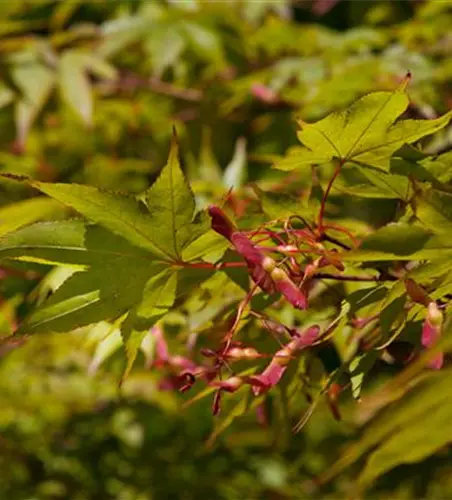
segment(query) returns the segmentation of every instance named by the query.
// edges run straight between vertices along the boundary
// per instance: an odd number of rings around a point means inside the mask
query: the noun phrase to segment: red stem
[[[323,222],[325,211],[326,202],[333,184],[335,180],[339,174],[343,165],[346,162],[343,158],[337,165],[333,175],[331,178],[323,195],[320,209],[318,219],[318,228],[321,235],[324,230],[323,226]]]
[[[223,355],[229,350],[235,331],[238,326],[243,313],[246,307],[251,300],[254,293],[258,286],[257,282],[250,290],[246,296],[240,304],[237,310],[236,316],[233,324],[229,330],[226,335],[225,346],[222,352]]]

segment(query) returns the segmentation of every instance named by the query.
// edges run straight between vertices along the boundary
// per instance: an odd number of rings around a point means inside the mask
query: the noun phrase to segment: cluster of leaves
[[[88,221],[77,219],[35,223],[6,234],[0,242],[1,258],[73,267],[74,272],[14,331],[13,339],[38,333],[70,331],[97,322],[108,321],[115,325],[104,342],[116,337],[118,328],[127,353],[126,377],[145,338],[156,345],[156,365],[170,371],[163,387],[187,390],[200,378],[207,380],[209,390],[216,390],[213,413],[220,413],[220,393],[242,391],[237,408],[218,424],[211,441],[237,416],[253,407],[265,418],[264,395],[281,380],[292,360],[319,343],[332,342],[341,360],[335,367],[323,365],[323,382],[306,415],[310,415],[325,392],[337,417],[337,394],[350,388],[352,395],[359,398],[364,377],[378,359],[406,363],[416,356],[421,344],[429,348],[441,335],[450,292],[448,262],[450,250],[450,189],[435,174],[449,165],[450,152],[431,158],[410,145],[446,126],[452,117],[452,111],[435,120],[398,120],[410,103],[405,90],[410,74],[397,91],[368,94],[343,111],[338,111],[311,125],[302,121],[298,139],[303,144],[274,166],[286,170],[324,169],[333,166],[334,172],[318,200],[313,186],[305,200],[293,198],[287,217],[268,218],[264,201],[272,196],[256,187],[254,199],[248,198],[247,211],[262,212],[263,220],[258,226],[239,230],[218,206],[210,206],[211,225],[205,212],[195,213],[195,199],[179,165],[177,139],[174,135],[168,163],[150,189],[135,198],[85,185],[45,183],[3,173],[8,179],[22,181],[82,214]],[[326,221],[328,197],[337,178],[340,191],[358,196],[397,200],[397,210],[389,223],[375,231],[359,231],[336,216],[334,223]],[[231,363],[255,362],[269,355],[248,344],[251,334],[262,326],[283,343],[286,336],[293,340],[273,352],[271,361],[261,375],[253,375],[258,366],[239,373]],[[323,280],[355,284],[352,290],[340,290],[331,314],[312,326],[312,319],[295,314],[296,310],[308,311],[310,298],[318,293],[317,308],[322,309]],[[191,343],[192,357],[170,356],[161,331],[169,320]],[[364,483],[406,459],[403,453],[391,464],[377,457],[398,446],[400,435],[395,435],[396,446],[390,440],[375,452],[360,481]],[[175,322],[174,315],[189,311],[195,296],[200,315],[214,315],[214,325],[206,327],[204,317],[195,328],[182,318]],[[449,441],[449,434],[441,432],[436,442],[429,438],[427,447],[412,453],[418,460]],[[217,342],[215,348],[200,352],[215,359],[211,365],[196,361],[196,346],[204,341]],[[212,308],[210,300],[234,286],[229,308]],[[431,368],[441,368],[443,358],[428,353]],[[317,220],[305,219],[307,210],[319,204]],[[272,199],[272,209],[288,210],[286,199],[283,204]],[[230,193],[227,203],[231,207],[244,201]],[[423,421],[436,430],[438,415]],[[257,399],[250,398],[250,392],[241,390],[249,383]],[[338,182],[342,173],[348,172],[346,184]],[[241,286],[247,292],[243,298],[236,287]],[[232,375],[222,380],[225,367]],[[298,390],[293,392],[291,398],[299,398]],[[310,380],[309,367],[303,378]],[[290,309],[291,318],[282,316]],[[417,363],[426,364],[424,355]],[[245,341],[236,342],[239,333]],[[402,356],[396,349],[402,343]],[[403,410],[400,418],[409,418]]]
[[[108,173],[92,175],[86,162],[103,171],[108,170],[111,153],[116,157],[116,169],[139,177],[149,171],[145,162],[131,161],[129,137],[141,142],[140,157],[161,165],[165,143],[169,136],[167,123],[176,120],[180,131],[194,141],[192,122],[208,127],[220,126],[231,145],[244,115],[250,117],[250,127],[240,127],[254,145],[253,155],[261,160],[268,154],[283,154],[286,144],[283,140],[276,151],[269,148],[268,141],[277,126],[289,131],[285,109],[300,109],[304,119],[314,119],[351,102],[365,92],[388,88],[399,76],[401,68],[410,68],[416,75],[412,88],[412,112],[428,118],[447,109],[450,97],[447,83],[451,76],[448,33],[451,17],[448,2],[432,2],[417,9],[412,18],[403,19],[404,6],[397,3],[355,6],[364,12],[350,12],[352,29],[342,32],[316,24],[300,25],[286,22],[290,11],[289,2],[225,2],[153,2],[110,4],[83,2],[61,2],[55,6],[50,0],[41,0],[28,7],[21,2],[3,6],[5,21],[1,58],[3,80],[0,96],[1,107],[12,110],[16,130],[14,151],[26,151],[33,159],[45,157],[46,176],[57,177],[61,169],[71,176],[75,167],[86,165],[85,181],[107,183]],[[60,166],[56,148],[63,145],[75,155],[72,166]],[[92,141],[81,140],[72,132],[83,124],[92,128]],[[231,148],[223,145],[220,159],[225,162]],[[131,190],[140,191],[140,184],[136,178],[134,183],[128,181]],[[368,26],[353,26],[353,16],[364,21]],[[32,173],[41,174],[39,164],[28,167]],[[33,123],[43,119],[42,129],[33,130]],[[149,148],[149,135],[157,148]],[[208,106],[220,100],[221,106]]]
[[[19,433],[34,436],[13,463],[39,455],[40,433],[61,446],[49,428],[61,426],[70,413],[93,412],[96,405],[113,404],[112,412],[145,422],[145,410],[120,406],[114,393],[117,385],[128,402],[138,397],[172,416],[183,399],[186,416],[196,407],[203,416],[203,437],[214,420],[207,447],[211,448],[226,429],[233,432],[245,421],[251,445],[276,444],[290,463],[304,445],[307,459],[283,470],[279,458],[258,466],[234,453],[234,443],[225,452],[251,475],[233,482],[220,494],[231,499],[250,495],[250,476],[267,467],[275,473],[259,472],[263,486],[254,485],[256,498],[268,489],[290,497],[315,490],[301,479],[316,477],[323,496],[333,478],[364,457],[369,458],[356,483],[335,482],[333,492],[371,487],[376,478],[407,462],[437,463],[448,456],[436,453],[449,443],[447,393],[449,333],[451,192],[450,109],[448,30],[452,16],[448,2],[422,3],[406,20],[403,3],[351,2],[368,25],[339,32],[325,25],[289,22],[290,15],[315,20],[316,2],[312,13],[283,2],[57,2],[11,3],[1,7],[8,15],[2,48],[1,120],[8,131],[1,156],[0,255],[2,354],[21,345],[6,358],[4,372],[25,370],[19,353],[30,356],[42,345],[72,342],[82,358],[74,361],[77,370],[107,374],[106,394],[82,377],[92,395],[69,383],[75,397],[62,406],[57,394],[37,424],[23,416],[38,408],[44,389],[24,409],[16,399],[10,403],[23,423]],[[351,445],[333,467],[308,430],[323,423],[326,409],[353,426],[364,426],[362,438]],[[56,477],[71,474],[64,487],[45,483],[42,495],[100,495],[90,484],[96,475],[50,451],[38,459]],[[299,146],[292,145],[291,110],[299,111]],[[144,490],[141,468],[127,494],[132,498]],[[115,496],[128,480],[123,478],[117,484],[97,486]],[[2,430],[14,428],[14,414],[3,414]],[[72,357],[63,351],[68,364],[58,368],[58,377],[72,369]],[[406,93],[410,75],[401,82],[400,68],[411,68],[414,77]],[[213,401],[214,419],[207,419],[203,400]],[[176,126],[166,166],[157,174],[165,160],[173,122]],[[348,2],[338,2],[331,12],[347,12]],[[226,484],[220,464],[210,472]],[[209,482],[199,494],[215,497]],[[319,434],[338,438],[331,428]],[[290,439],[291,428],[305,431]],[[83,491],[72,486],[83,477]],[[354,401],[362,398],[358,418]],[[421,440],[417,428],[421,420],[424,433]]]

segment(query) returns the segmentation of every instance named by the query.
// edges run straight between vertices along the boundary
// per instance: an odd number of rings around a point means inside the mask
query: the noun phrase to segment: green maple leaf
[[[110,232],[102,227],[88,224],[80,219],[40,222],[27,226],[7,235],[0,239],[0,259],[13,259],[28,262],[36,262],[51,265],[62,265],[70,267],[81,268],[116,257],[142,258],[148,260],[153,258],[151,254],[140,248],[132,245],[125,239]]]
[[[67,279],[53,295],[29,316],[18,331],[17,335],[51,331],[63,332],[103,320],[114,320],[133,310],[137,321],[145,321],[147,329],[166,313],[174,302],[182,267],[182,254],[190,259],[199,259],[211,252],[209,224],[205,214],[197,214],[193,193],[180,168],[177,141],[174,135],[168,162],[154,185],[144,193],[145,203],[133,197],[88,186],[69,184],[55,184],[26,180],[27,183],[77,211],[96,224],[87,224],[80,220],[39,223],[10,232],[0,239],[0,259],[5,258],[75,267],[80,270]],[[192,270],[200,276],[193,280],[193,287],[206,275],[205,271]]]
[[[115,320],[143,299],[147,281],[153,276],[161,271],[163,264],[155,260],[151,254],[130,244],[127,240],[110,232],[99,226],[87,225],[78,220],[47,223],[38,223],[11,234],[0,241],[0,258],[5,258],[50,264],[68,265],[79,269],[62,284],[50,298],[32,312],[16,333],[18,335],[52,331],[63,332],[103,320]]]
[[[142,299],[136,307],[131,311],[121,326],[121,335],[125,350],[126,356],[126,366],[121,379],[121,383],[126,379],[132,368],[136,358],[142,341],[153,325],[166,314],[173,304],[176,298],[176,292],[178,280],[178,274],[167,269],[163,269],[150,277],[145,286]]]
[[[435,189],[430,186],[418,184],[415,195],[411,201],[411,205],[414,213],[424,226],[433,232],[442,235],[444,240],[450,241],[450,236],[452,229],[452,194],[444,190]]]
[[[141,300],[143,290],[147,280],[155,273],[155,265],[144,259],[137,258],[117,257],[94,264],[87,270],[77,272],[67,279],[54,294],[31,314],[21,326],[15,335],[51,332],[67,332],[79,327],[105,320],[115,320],[124,314],[132,307]]]
[[[205,213],[195,215],[196,207],[193,193],[181,170],[178,156],[179,152],[176,135],[173,134],[172,146],[167,164],[157,180],[147,191],[145,195],[147,206],[152,217],[152,226],[158,229],[159,246],[167,255],[176,260],[181,259],[183,249],[196,239],[208,231],[210,225]]]
[[[349,162],[389,170],[391,155],[405,144],[410,144],[445,127],[452,117],[452,111],[434,120],[410,120],[396,121],[408,107],[409,101],[404,85],[393,92],[376,92],[366,95],[355,102],[347,109],[334,112],[318,122],[310,124],[299,121],[301,129],[297,135],[303,146],[293,148],[285,158],[274,166],[279,169],[290,170],[314,164],[323,164],[335,159],[342,163]]]
[[[77,211],[91,221],[124,238],[132,244],[149,252],[156,258],[171,263],[181,262],[182,251],[191,243],[209,230],[210,224],[205,213],[196,214],[195,199],[188,183],[180,167],[176,134],[174,134],[168,162],[155,183],[144,194],[145,204],[137,198],[120,193],[99,189],[93,186],[73,184],[45,183],[7,174],[3,176],[26,182],[31,186]]]

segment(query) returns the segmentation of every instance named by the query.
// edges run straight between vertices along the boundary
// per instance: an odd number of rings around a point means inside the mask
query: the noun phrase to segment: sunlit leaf
[[[264,213],[271,219],[275,219],[292,216],[293,215],[300,215],[309,219],[313,218],[313,208],[300,196],[298,197],[289,193],[281,192],[264,191],[256,187],[254,189],[258,194]]]
[[[434,189],[426,189],[418,193],[413,201],[414,211],[418,219],[430,230],[437,233],[448,235],[452,229],[452,194]]]
[[[191,243],[183,250],[182,255],[183,260],[188,262],[193,260],[202,259],[208,262],[217,262],[224,254],[227,248],[230,246],[228,241],[216,232],[212,230],[210,230],[202,235]]]
[[[114,233],[124,237],[133,244],[147,250],[160,258],[167,259],[172,257],[162,245],[159,232],[162,228],[154,225],[151,216],[141,209],[138,201],[132,197],[99,189],[86,185],[32,182],[33,187],[73,208],[92,221],[98,223]]]
[[[31,314],[21,326],[17,334],[25,334],[51,332],[66,332],[82,326],[104,320],[115,320],[121,316],[140,301],[146,281],[155,273],[155,265],[143,259],[125,257],[120,257],[110,259],[92,266],[87,271],[80,271],[68,278],[54,294]]]
[[[17,139],[21,146],[25,145],[29,130],[35,119],[49,97],[55,82],[55,75],[51,70],[38,62],[35,55],[31,52],[25,52],[18,55],[12,70],[12,77],[19,88],[22,96],[16,105],[15,111],[15,115],[17,130]]]
[[[244,181],[246,174],[246,139],[242,137],[237,140],[233,158],[226,168],[223,175],[223,182],[227,188],[240,188]]]
[[[355,399],[359,399],[363,386],[364,380],[366,375],[371,369],[378,358],[378,353],[373,352],[355,356],[349,365],[350,377],[351,384],[352,394]]]
[[[112,325],[109,332],[105,338],[100,341],[96,348],[90,363],[88,370],[90,374],[94,374],[103,363],[119,349],[122,343],[121,335],[119,329]]]
[[[93,107],[93,99],[91,85],[88,78],[87,71],[87,54],[76,51],[67,51],[62,55],[59,65],[59,84],[63,98],[72,109],[87,125],[91,125],[92,121]]]
[[[438,259],[444,257],[445,252],[452,253],[452,246],[445,241],[436,237],[430,232],[419,227],[403,223],[391,223],[370,235],[363,240],[358,250],[348,252],[341,254],[341,259],[353,261],[405,260],[418,259]]]
[[[146,193],[146,202],[152,218],[152,227],[158,227],[158,235],[159,247],[174,260],[180,259],[182,250],[190,243],[207,231],[211,225],[204,214],[199,214],[195,219],[195,200],[189,185],[183,174],[179,163],[177,138],[174,136],[168,161],[157,180]]]
[[[288,170],[314,164],[322,164],[337,158],[342,163],[349,162],[376,167],[388,170],[392,154],[405,144],[410,144],[445,127],[452,117],[452,111],[435,120],[403,120],[393,124],[396,120],[407,108],[409,102],[403,88],[393,92],[377,92],[366,95],[351,105],[348,109],[334,112],[318,122],[312,124],[300,122],[301,129],[297,136],[304,147],[292,150],[289,156],[276,164],[277,168]]]
[[[151,318],[158,317],[167,312],[169,308],[173,305],[175,299],[178,279],[178,272],[166,269],[160,272],[157,271],[149,280],[144,287],[142,299],[136,310],[136,314],[140,317],[145,318]]]
[[[42,222],[25,227],[9,234],[0,239],[0,258],[11,258],[31,262],[38,262],[48,264],[58,264],[80,266],[86,266],[98,262],[119,257],[138,258],[149,260],[149,254],[137,247],[132,246],[124,239],[100,227],[87,225],[81,220]]]
[[[14,203],[6,206],[0,207],[0,237],[12,232],[23,226],[25,226],[38,220],[48,218],[61,212],[62,205],[48,198],[40,197],[38,198],[33,198]]]

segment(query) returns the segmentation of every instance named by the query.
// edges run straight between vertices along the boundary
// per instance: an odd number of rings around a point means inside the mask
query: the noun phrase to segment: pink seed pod
[[[196,363],[189,359],[185,357],[178,355],[173,355],[168,358],[168,364],[175,368],[178,368],[184,370],[188,370],[192,371],[196,370],[197,366]]]
[[[251,347],[247,347],[243,348],[239,347],[233,347],[227,351],[226,356],[228,359],[235,360],[252,360],[261,358],[263,356],[257,350]]]
[[[299,309],[307,309],[308,305],[307,299],[303,292],[297,287],[284,270],[276,268],[271,272],[271,277],[275,284],[276,289],[295,307]]]
[[[272,361],[267,367],[262,374],[255,376],[250,377],[253,392],[256,396],[268,391],[272,387],[276,385],[281,379],[287,368],[287,366],[282,366],[275,362]]]
[[[238,232],[234,232],[231,236],[230,240],[233,244],[237,252],[244,257],[248,264],[251,264],[261,266],[265,258],[265,254],[253,244],[245,234]]]
[[[252,243],[246,235],[238,231],[234,225],[220,208],[212,204],[208,209],[209,214],[212,219],[212,229],[227,239],[233,244],[235,249],[246,261],[251,276],[254,282],[257,283],[262,290],[267,293],[272,294],[276,291],[273,283],[267,272],[262,268],[262,263],[266,258],[265,254]]]
[[[232,235],[236,230],[236,228],[232,222],[227,216],[222,209],[214,205],[210,205],[208,208],[208,212],[212,220],[212,224],[211,225],[212,229],[230,241]]]
[[[240,232],[236,232],[231,235],[231,240],[237,252],[242,255],[246,262],[253,281],[265,292],[269,294],[275,293],[276,289],[270,275],[264,266],[268,267],[272,265],[273,267],[277,265],[272,258],[265,255],[263,251],[258,248],[249,240],[247,236]]]
[[[275,269],[276,265],[276,264],[275,260],[270,257],[266,256],[263,260],[262,263],[262,267],[266,272],[270,273]]]
[[[244,383],[243,379],[237,376],[234,376],[228,379],[222,380],[212,381],[209,385],[213,387],[216,387],[222,390],[227,392],[232,393],[238,390]]]
[[[276,247],[278,252],[288,255],[296,254],[299,253],[299,249],[296,246],[292,245],[280,245]]]
[[[161,328],[156,326],[151,329],[151,334],[154,336],[155,340],[156,359],[155,362],[156,365],[165,365],[169,360],[170,356],[168,348],[163,332]]]
[[[311,345],[318,337],[320,328],[316,325],[301,332],[297,332],[296,336],[285,346],[276,353],[269,364],[260,375],[250,377],[254,394],[257,395],[264,393],[279,382],[284,374],[293,356],[299,351]]]
[[[248,263],[248,267],[252,278],[255,283],[266,293],[271,295],[275,293],[276,291],[275,285],[273,281],[270,276],[270,274],[265,271],[262,266],[258,265],[253,265]]]
[[[317,324],[304,330],[300,330],[296,329],[292,330],[293,335],[294,334],[296,342],[296,350],[300,350],[310,346],[319,339],[320,328]]]

